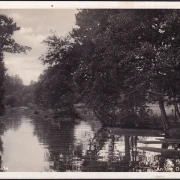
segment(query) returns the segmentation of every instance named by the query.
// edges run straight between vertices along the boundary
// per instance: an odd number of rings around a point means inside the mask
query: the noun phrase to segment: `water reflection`
[[[4,126],[8,129],[14,129],[12,130],[17,131],[19,128],[21,124],[21,118],[22,114],[21,111],[17,110],[10,109],[8,110],[7,111],[5,115],[4,115],[2,119],[4,124],[6,125]]]
[[[6,127],[4,134],[0,137],[0,150],[2,153],[2,160],[0,160],[1,170],[3,166],[8,167],[8,171],[49,171],[63,172],[67,171],[102,172],[124,172],[169,171],[180,171],[180,155],[177,153],[170,153],[167,150],[173,149],[174,144],[159,143],[156,138],[163,137],[161,133],[157,131],[138,131],[116,129],[112,131],[107,128],[102,128],[99,122],[94,120],[84,121],[79,122],[79,124],[67,123],[61,123],[60,128],[51,125],[50,121],[46,121],[39,116],[32,116],[32,111],[21,111],[17,110],[13,112],[9,112],[3,117]]]

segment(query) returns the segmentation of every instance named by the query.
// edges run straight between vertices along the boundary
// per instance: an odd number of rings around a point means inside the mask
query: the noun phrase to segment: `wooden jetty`
[[[162,144],[162,142],[160,141],[147,141],[139,140],[138,143],[147,144]]]
[[[171,143],[180,144],[180,139],[170,139],[164,138],[166,139],[155,138],[158,140],[162,143]]]
[[[136,147],[141,150],[154,152],[159,153],[164,153],[178,155],[180,156],[180,151],[178,150],[169,149],[161,148],[147,147]]]
[[[142,129],[129,129],[113,128],[107,128],[109,132],[109,134],[116,135],[122,135],[137,136],[142,136],[157,137],[164,137],[164,131],[160,130],[156,130]]]

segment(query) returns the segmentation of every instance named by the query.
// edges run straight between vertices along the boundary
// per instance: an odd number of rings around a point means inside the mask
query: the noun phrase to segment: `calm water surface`
[[[17,111],[8,112],[3,119],[6,125],[6,129],[1,136],[0,147],[0,151],[2,152],[1,167],[7,167],[6,171],[13,172],[26,172],[59,171],[85,171],[89,172],[98,171],[102,172],[141,171],[180,171],[180,161],[178,156],[170,156],[165,153],[141,150],[137,147],[148,147],[161,148],[163,144],[144,144],[143,141],[157,141],[157,137],[162,138],[160,133],[151,133],[151,135],[147,132],[140,133],[135,131],[122,131],[119,129],[111,130],[113,129],[103,129],[98,121],[90,119],[73,124],[61,124],[60,128],[54,127],[48,122],[38,117],[32,116],[32,112],[15,110]]]

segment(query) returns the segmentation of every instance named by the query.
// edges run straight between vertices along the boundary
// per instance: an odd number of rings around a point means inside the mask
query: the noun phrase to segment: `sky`
[[[25,85],[29,84],[31,80],[37,81],[40,74],[45,68],[45,67],[39,59],[42,54],[46,52],[46,46],[41,42],[54,32],[59,36],[64,36],[70,32],[75,25],[75,14],[79,11],[71,9],[64,10],[66,9],[46,10],[16,10],[12,9],[10,10],[0,10],[0,14],[4,14],[8,16],[13,18],[17,25],[21,27],[21,29],[15,32],[13,36],[17,43],[28,46],[32,48],[32,50],[26,54],[13,54],[5,53],[5,65],[8,70],[7,71],[9,75],[13,75],[18,74],[22,79]]]

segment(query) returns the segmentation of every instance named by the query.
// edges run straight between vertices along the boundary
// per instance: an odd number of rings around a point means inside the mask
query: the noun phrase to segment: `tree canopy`
[[[1,14],[0,15],[0,114],[2,114],[4,110],[3,105],[4,91],[3,84],[5,76],[5,72],[6,70],[4,66],[4,54],[5,52],[12,53],[21,53],[21,52],[25,53],[26,51],[32,49],[29,47],[20,45],[13,39],[13,35],[16,31],[20,30],[20,27],[15,23],[13,19]]]
[[[60,96],[69,91],[64,88],[63,84],[67,83],[75,101],[73,103],[79,101],[84,102],[91,107],[98,116],[111,122],[117,121],[124,111],[124,116],[131,115],[141,116],[145,111],[147,103],[159,103],[161,111],[164,112],[164,103],[171,104],[173,103],[178,115],[179,113],[178,107],[180,74],[179,73],[179,45],[180,37],[179,33],[180,25],[180,11],[176,10],[87,10],[80,10],[76,16],[76,22],[77,28],[74,28],[70,34],[64,38],[60,38],[55,35],[47,38],[44,42],[48,47],[47,53],[40,58],[44,63],[49,65],[48,70],[49,74],[45,73],[43,77],[47,80],[45,83],[52,81],[56,87],[61,86],[63,90],[56,92],[61,94]],[[163,119],[166,120],[166,115],[163,113]],[[51,96],[48,95],[49,98],[55,99],[53,95]],[[53,78],[56,74],[56,80]],[[59,97],[56,100],[61,101]],[[45,78],[46,74],[49,78]]]

